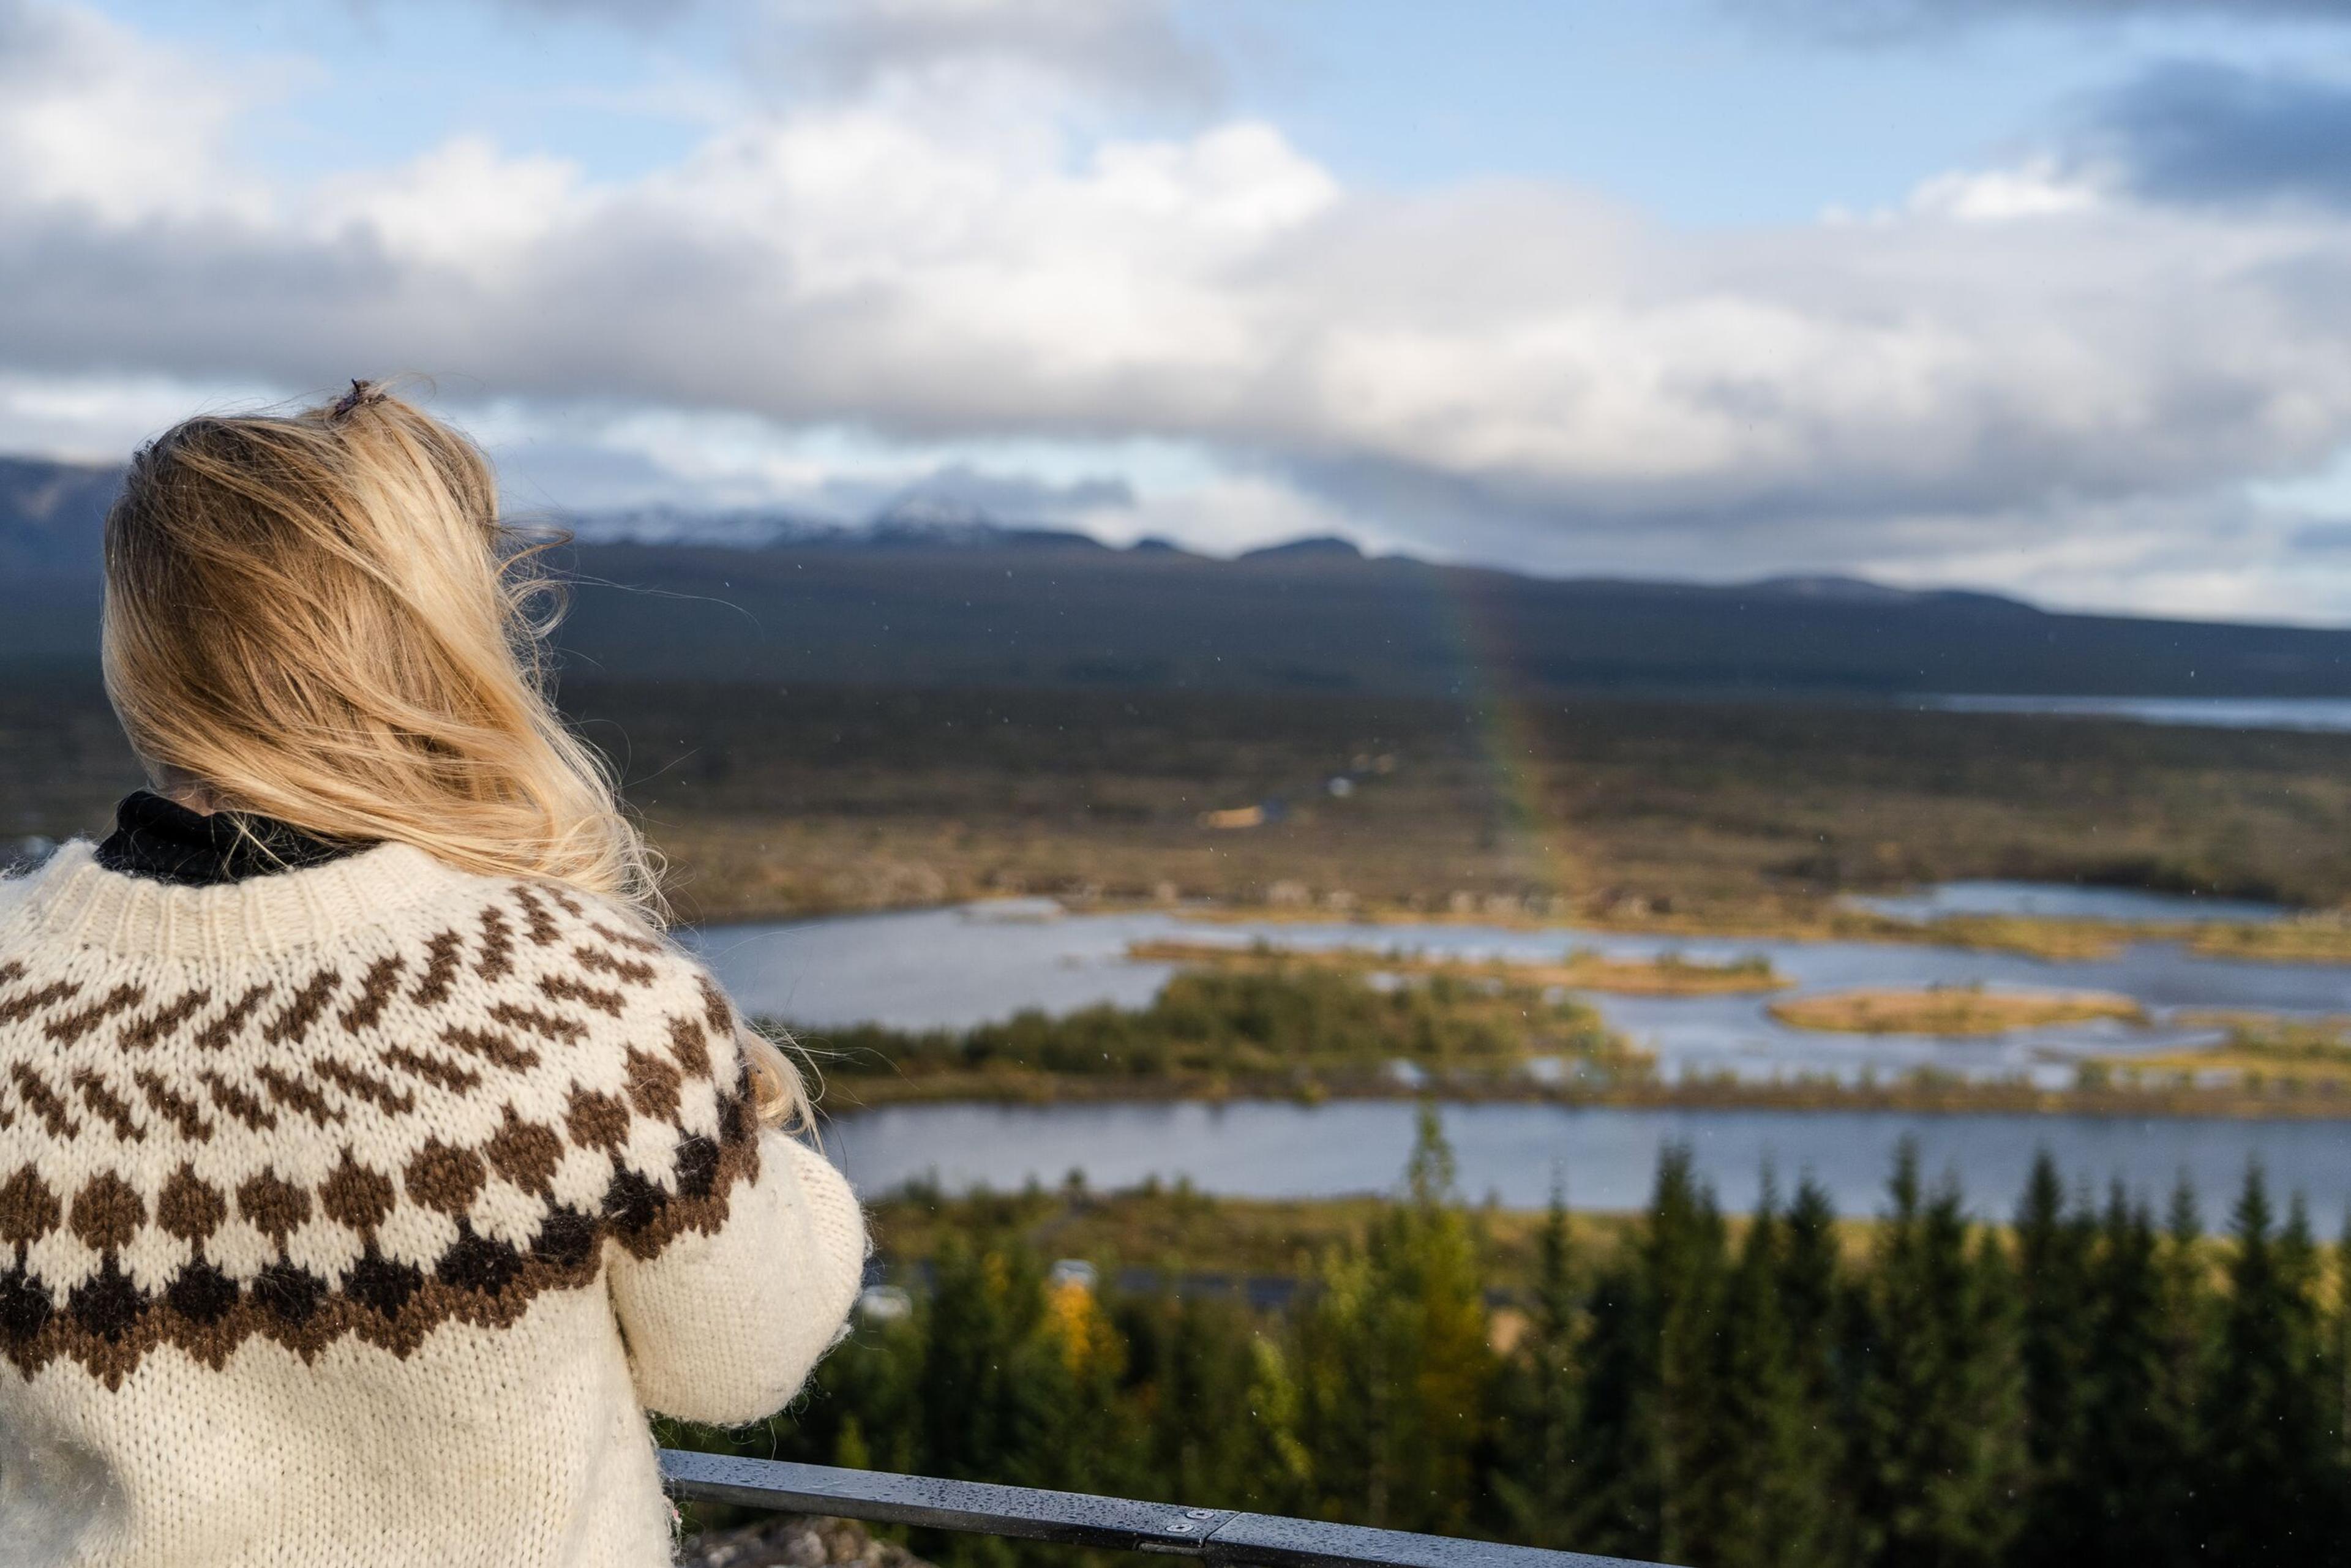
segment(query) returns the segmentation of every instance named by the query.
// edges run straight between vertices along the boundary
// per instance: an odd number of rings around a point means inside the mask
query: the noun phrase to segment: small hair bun
[[[381,402],[386,400],[387,394],[371,383],[360,379],[352,379],[350,390],[333,404],[328,414],[329,421],[340,420],[359,408]]]

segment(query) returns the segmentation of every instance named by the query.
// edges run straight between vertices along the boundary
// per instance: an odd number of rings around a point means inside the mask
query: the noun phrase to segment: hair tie
[[[359,407],[371,405],[384,401],[387,395],[363,380],[352,379],[350,390],[331,407],[328,415],[330,422],[346,417]]]

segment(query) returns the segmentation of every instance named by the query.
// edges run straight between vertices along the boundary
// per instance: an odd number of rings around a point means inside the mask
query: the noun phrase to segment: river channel
[[[1065,915],[1040,900],[993,905],[705,929],[688,936],[744,1008],[812,1031],[863,1020],[906,1028],[957,1028],[1034,1007],[1059,1013],[1099,1002],[1145,1005],[1173,967],[1127,957],[1130,943],[1168,937],[1541,960],[1580,947],[1629,958],[1676,951],[1698,962],[1761,955],[1802,993],[1853,988],[1949,985],[2118,991],[2147,1008],[2153,1028],[2107,1023],[2021,1031],[1991,1040],[1828,1034],[1786,1029],[1767,1017],[1765,997],[1590,998],[1610,1023],[1657,1054],[1660,1075],[1895,1077],[1922,1064],[1966,1077],[2068,1084],[2084,1059],[2116,1060],[2214,1037],[2178,1015],[2203,1009],[2351,1013],[2351,967],[2199,959],[2168,942],[2139,943],[2101,960],[2059,961],[1914,944],[1675,939],[1559,928],[1531,931],[1464,925],[1207,924],[1172,911]],[[2037,1146],[2049,1146],[2077,1181],[2123,1180],[2144,1196],[2161,1197],[2184,1170],[2216,1208],[2258,1156],[2282,1189],[2301,1190],[2330,1228],[2351,1198],[2351,1122],[1640,1110],[1515,1103],[1447,1107],[1467,1193],[1538,1204],[1559,1175],[1579,1207],[1630,1207],[1646,1193],[1660,1147],[1684,1143],[1731,1207],[1750,1203],[1767,1162],[1788,1182],[1810,1171],[1847,1212],[1865,1212],[1878,1200],[1897,1143],[1916,1138],[1930,1172],[1949,1169],[1985,1212],[2006,1209]],[[931,1173],[950,1187],[1060,1181],[1074,1167],[1099,1187],[1187,1178],[1201,1189],[1268,1197],[1381,1190],[1393,1183],[1410,1142],[1408,1105],[1377,1102],[1325,1104],[902,1106],[841,1117],[832,1134],[851,1171],[872,1191]],[[2064,914],[2145,919],[2210,917],[2195,902],[2002,884],[1936,890],[1917,913],[2021,907],[2064,894]]]

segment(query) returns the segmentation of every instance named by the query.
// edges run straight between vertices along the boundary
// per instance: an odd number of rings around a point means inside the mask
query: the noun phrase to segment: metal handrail
[[[1390,1568],[1654,1568],[1621,1559],[1243,1512],[992,1484],[665,1449],[659,1456],[666,1490],[679,1499],[1114,1550],[1130,1550],[1196,1559],[1215,1568],[1337,1568],[1347,1563]]]

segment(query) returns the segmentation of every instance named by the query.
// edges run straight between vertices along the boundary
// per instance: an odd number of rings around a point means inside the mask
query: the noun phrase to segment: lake
[[[2109,1021],[2022,1030],[1994,1039],[1830,1034],[1788,1029],[1767,1016],[1768,996],[1643,998],[1594,995],[1590,998],[1608,1022],[1656,1053],[1663,1077],[1728,1075],[1751,1082],[1811,1074],[1849,1081],[1928,1066],[1972,1080],[2022,1078],[2049,1087],[2068,1085],[2084,1059],[2116,1059],[2215,1040],[2216,1031],[2173,1021],[2183,1009],[2248,1009],[2308,1013],[2351,1012],[2351,968],[2195,959],[2169,942],[2135,944],[2109,958],[2067,962],[1912,944],[1687,939],[1562,929],[1530,931],[1469,925],[1207,924],[1157,910],[1045,918],[1045,905],[928,910],[806,922],[714,927],[688,936],[745,1009],[820,1033],[825,1027],[871,1020],[903,1029],[962,1028],[1033,1007],[1058,1013],[1097,1003],[1145,1006],[1176,967],[1126,957],[1130,943],[1167,938],[1240,944],[1258,938],[1305,948],[1357,946],[1459,956],[1549,960],[1579,946],[1616,957],[1649,958],[1670,950],[1702,962],[1762,955],[1802,993],[1859,987],[1969,986],[2116,991],[2138,1000],[2158,1021],[2147,1030]]]
[[[1954,712],[2035,714],[2061,716],[2115,717],[2152,724],[2242,729],[2351,731],[2351,698],[2235,698],[1978,695],[1949,694],[1926,695],[1911,699],[1918,707]]]
[[[1442,1106],[1464,1196],[1520,1207],[1543,1205],[1556,1178],[1577,1208],[1630,1210],[1646,1200],[1661,1149],[1679,1143],[1731,1211],[1752,1207],[1767,1165],[1775,1167],[1782,1196],[1807,1172],[1825,1188],[1842,1215],[1878,1212],[1899,1142],[1915,1139],[1928,1177],[1956,1176],[1975,1213],[2003,1217],[2012,1212],[2037,1149],[2047,1147],[2061,1160],[2069,1185],[2103,1194],[2113,1180],[2160,1210],[2184,1172],[2199,1194],[2208,1225],[2224,1220],[2252,1160],[2258,1158],[2277,1194],[2302,1192],[2322,1236],[2340,1228],[2351,1194],[2351,1122],[1625,1109],[1503,1103]],[[1413,1139],[1414,1105],[1397,1101],[1353,1101],[1311,1106],[1277,1103],[1021,1105],[941,1104],[888,1107],[840,1118],[826,1134],[831,1152],[862,1190],[879,1192],[934,1176],[948,1190],[1059,1184],[1075,1168],[1098,1190],[1185,1179],[1202,1191],[1237,1197],[1313,1197],[1395,1190]]]
[[[2160,894],[2126,888],[1976,879],[1942,883],[1911,894],[1878,896],[1854,895],[1844,901],[1855,907],[1907,921],[1931,922],[1959,916],[2009,916],[2137,923],[2268,923],[2285,917],[2289,912],[2278,904],[2247,900]]]
[[[1761,954],[1802,991],[1935,984],[2108,990],[2136,998],[2158,1021],[2147,1030],[2109,1022],[1972,1040],[1825,1034],[1785,1029],[1765,1015],[1766,997],[1591,998],[1611,1024],[1656,1052],[1661,1074],[1894,1076],[1923,1064],[1963,1076],[2070,1084],[2077,1064],[2216,1038],[2176,1019],[2184,1009],[2249,1009],[2306,1013],[2351,1012],[2351,968],[2198,959],[2169,942],[2137,943],[2105,959],[2063,962],[1909,944],[1670,939],[1608,932],[1450,925],[1206,924],[1167,910],[1065,915],[1047,900],[719,928],[684,934],[747,1010],[792,1020],[820,1042],[824,1027],[870,1020],[904,1028],[961,1027],[1033,1007],[1059,1013],[1098,1002],[1144,1006],[1174,968],[1126,956],[1130,943],[1155,938],[1414,950],[1435,955],[1546,960],[1578,946],[1625,958],[1676,952],[1700,962]],[[1468,1195],[1540,1204],[1558,1171],[1579,1207],[1630,1208],[1645,1197],[1660,1148],[1683,1142],[1733,1208],[1752,1203],[1767,1159],[1788,1183],[1809,1169],[1847,1213],[1873,1209],[1901,1138],[1916,1137],[1930,1171],[1953,1170],[1981,1212],[2006,1212],[2038,1146],[2049,1145],[2075,1181],[2120,1180],[2153,1199],[2187,1171],[2218,1216],[2257,1155],[2283,1188],[2304,1190],[2330,1230],[2351,1196],[2351,1122],[1577,1108],[1516,1103],[1446,1107]],[[1383,1101],[1303,1106],[1283,1103],[893,1107],[841,1117],[831,1135],[855,1178],[872,1191],[933,1172],[950,1187],[1056,1183],[1075,1167],[1098,1187],[1186,1177],[1205,1190],[1266,1197],[1384,1190],[1395,1183],[1411,1141],[1409,1104]],[[1921,894],[1923,910],[2013,895],[2066,900],[2085,891],[1994,883],[2007,894],[1947,890]],[[2137,918],[2173,919],[2202,902],[2133,894]]]

